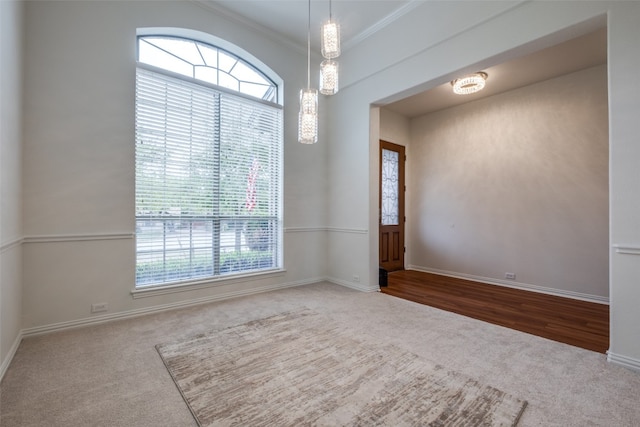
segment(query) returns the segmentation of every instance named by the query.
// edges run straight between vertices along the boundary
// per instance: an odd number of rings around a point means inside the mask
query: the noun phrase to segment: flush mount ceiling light
[[[460,95],[472,94],[481,90],[485,87],[485,82],[488,77],[488,74],[484,72],[479,72],[457,79],[451,82],[451,84],[453,87],[453,92]]]

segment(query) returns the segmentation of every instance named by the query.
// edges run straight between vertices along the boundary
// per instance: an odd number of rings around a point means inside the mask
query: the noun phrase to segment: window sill
[[[286,273],[286,269],[279,269],[275,270],[269,270],[247,274],[230,275],[226,276],[171,284],[163,285],[154,285],[133,289],[131,292],[133,299],[176,293],[191,291],[243,282],[251,281],[281,276]]]

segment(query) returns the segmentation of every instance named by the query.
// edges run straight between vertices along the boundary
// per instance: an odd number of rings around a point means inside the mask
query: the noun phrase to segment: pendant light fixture
[[[325,60],[321,63],[320,70],[320,93],[327,95],[332,95],[338,92],[338,73],[339,69],[338,62],[332,59],[339,57],[341,52],[340,45],[340,28],[338,23],[332,19],[332,5],[331,0],[329,0],[329,20],[321,27],[321,52]]]
[[[322,26],[321,35],[321,52],[323,57],[327,59],[331,59],[339,57],[341,53],[340,46],[340,28],[338,23],[334,21],[332,17],[331,0],[329,0],[330,15],[328,21]]]
[[[338,69],[339,67],[338,62],[330,59],[325,59],[327,60],[322,61],[320,69],[320,92],[324,95],[333,95],[338,92]]]
[[[308,50],[307,61],[307,88],[300,91],[300,106],[298,128],[298,142],[305,144],[313,144],[317,142],[318,138],[318,90],[310,88],[310,39],[311,17],[311,0],[308,0],[308,23],[307,46]]]

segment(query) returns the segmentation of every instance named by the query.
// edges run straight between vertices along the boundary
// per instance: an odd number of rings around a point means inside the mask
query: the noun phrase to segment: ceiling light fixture
[[[332,17],[331,0],[329,0],[329,20],[321,27],[321,52],[323,57],[327,59],[331,59],[339,57],[341,53],[340,44],[340,26]]]
[[[324,95],[333,95],[338,92],[338,70],[339,66],[337,61],[332,60],[328,59],[323,61],[320,68],[320,92]]]
[[[311,17],[311,0],[308,0],[308,23],[307,46],[308,50],[307,61],[307,88],[300,91],[300,106],[298,128],[298,142],[305,144],[313,144],[317,142],[318,138],[318,90],[310,88],[310,39]]]
[[[333,95],[337,93],[339,88],[339,68],[338,61],[332,60],[340,55],[340,32],[339,25],[333,20],[332,15],[331,0],[329,0],[329,20],[322,26],[321,33],[322,45],[321,52],[325,59],[320,66],[320,74],[319,91],[324,95]]]
[[[451,84],[453,87],[453,92],[460,95],[472,94],[481,90],[485,87],[485,83],[487,78],[488,78],[488,74],[484,72],[478,72],[473,74],[457,79],[451,82]]]

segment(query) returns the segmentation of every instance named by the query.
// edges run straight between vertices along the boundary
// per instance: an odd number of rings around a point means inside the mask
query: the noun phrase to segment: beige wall
[[[557,293],[608,302],[609,289],[608,140],[607,77],[606,64],[417,118],[411,120],[411,172],[407,177],[407,185],[412,191],[412,203],[408,213],[407,235],[414,236],[407,247],[412,259],[410,267],[547,290]],[[506,272],[515,273],[516,281],[504,280]]]
[[[640,146],[637,129],[640,107],[638,90],[628,87],[640,65],[639,36],[640,3],[619,1],[565,2],[475,1],[464,2],[470,13],[460,14],[461,2],[418,2],[412,12],[345,52],[341,58],[341,91],[322,105],[320,145],[305,147],[295,143],[297,92],[305,83],[305,54],[192,2],[29,2],[25,4],[25,86],[24,185],[25,226],[23,296],[24,329],[51,325],[65,327],[91,318],[89,304],[108,297],[112,317],[185,303],[329,277],[336,282],[349,285],[357,274],[362,289],[377,289],[377,146],[379,137],[378,106],[448,81],[463,71],[474,71],[593,30],[607,22],[609,45],[610,237],[611,360],[640,369],[639,313],[640,239],[638,194]],[[285,79],[285,104],[293,112],[285,114],[285,242],[285,276],[242,283],[230,283],[183,294],[171,294],[137,300],[131,298],[133,263],[133,64],[135,28],[142,26],[189,27],[221,37],[253,53]],[[7,318],[16,320],[15,300],[20,298],[20,279],[7,286],[3,275],[0,303],[4,331]],[[13,3],[2,2],[2,58],[8,46],[18,45],[4,33],[19,34],[15,25],[5,23],[18,17]],[[20,79],[2,66],[2,85],[16,85]],[[19,179],[19,172],[3,171],[0,179]],[[11,236],[2,234],[2,248],[12,249]],[[3,108],[21,100],[16,94],[5,104],[3,91]],[[19,226],[10,226],[20,240],[23,234]],[[9,264],[19,263],[20,252]],[[102,240],[103,233],[116,239]]]
[[[21,249],[22,229],[21,177],[22,171],[21,139],[22,135],[21,83],[22,67],[22,6],[20,2],[8,1],[0,1],[0,185],[0,370],[0,380],[19,341],[21,326],[21,289],[22,253]]]
[[[470,1],[466,2],[419,2],[411,12],[351,49],[341,60],[341,91],[329,101],[329,177],[328,222],[336,228],[349,223],[368,232],[366,238],[345,233],[328,236],[328,247],[332,262],[328,264],[329,275],[346,281],[353,268],[355,255],[368,254],[367,276],[362,279],[373,289],[377,286],[378,264],[378,146],[381,133],[371,124],[379,120],[379,109],[386,104],[448,82],[460,74],[486,68],[585,34],[606,26],[608,34],[609,178],[609,293],[611,312],[611,334],[609,360],[640,371],[640,312],[636,309],[640,296],[640,227],[636,226],[640,213],[640,206],[637,188],[640,176],[637,160],[640,156],[640,138],[637,129],[640,106],[638,88],[625,82],[636,81],[635,72],[640,66],[640,51],[636,47],[640,32],[640,3],[623,1],[555,2],[536,1],[518,2]],[[460,7],[469,7],[470,13],[459,15]],[[348,157],[339,155],[348,144]]]
[[[410,143],[411,139],[411,120],[400,114],[390,110],[383,108],[380,111],[380,139],[389,142],[407,147]]]
[[[201,302],[322,280],[326,270],[326,183],[326,143],[309,146],[296,143],[298,91],[306,82],[305,53],[218,13],[198,2],[164,1],[157,2],[121,1],[117,2],[25,1],[25,44],[24,225],[26,238],[24,244],[23,328],[27,334],[99,320],[106,320],[196,302]],[[235,45],[262,61],[284,80],[284,184],[284,273],[263,275],[244,280],[217,280],[180,292],[133,298],[131,292],[134,286],[134,108],[136,29],[147,27],[176,27],[205,32]],[[107,302],[109,309],[106,313],[91,314],[91,303]]]

